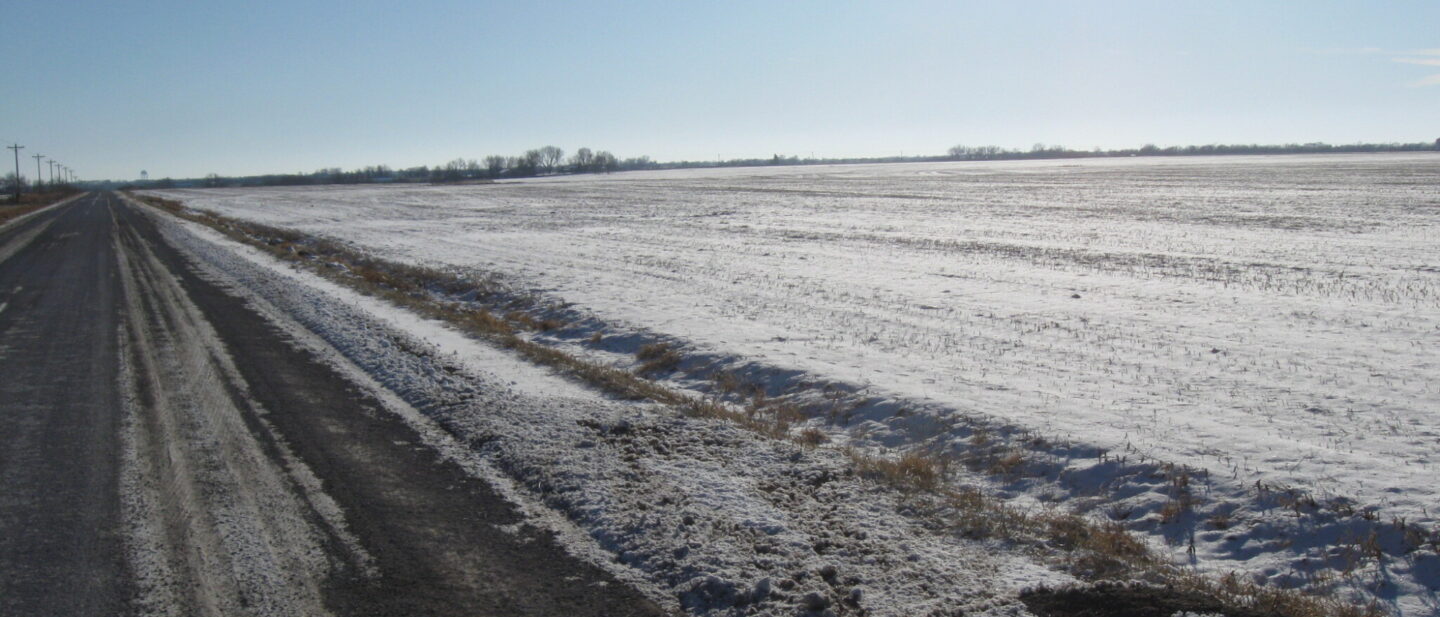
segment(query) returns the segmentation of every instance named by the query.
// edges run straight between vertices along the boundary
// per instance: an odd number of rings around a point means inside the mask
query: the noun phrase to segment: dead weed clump
[[[1166,465],[1164,470],[1169,482],[1169,496],[1159,511],[1160,523],[1165,524],[1170,524],[1178,522],[1191,513],[1194,509],[1197,499],[1191,489],[1191,475],[1189,467]]]
[[[526,312],[517,310],[508,312],[505,316],[507,320],[525,329],[538,332],[548,332],[560,329],[565,326],[565,322],[557,319],[549,318],[537,318]]]
[[[636,372],[643,374],[669,373],[677,369],[683,360],[679,352],[670,347],[666,342],[642,345],[635,355],[642,363]]]
[[[728,395],[738,393],[743,389],[745,384],[743,379],[738,375],[731,371],[722,370],[714,373],[711,379],[714,383],[717,390],[724,395]]]
[[[991,474],[1008,478],[1013,478],[1019,475],[1026,461],[1024,453],[1018,449],[1016,449],[994,459],[989,470]]]
[[[802,430],[796,437],[796,442],[803,446],[810,448],[814,448],[824,444],[830,441],[828,434],[824,431],[813,427]]]
[[[898,488],[905,492],[934,492],[940,487],[948,469],[948,462],[943,458],[916,450],[910,450],[893,459],[866,455],[854,450],[847,450],[858,476]]]

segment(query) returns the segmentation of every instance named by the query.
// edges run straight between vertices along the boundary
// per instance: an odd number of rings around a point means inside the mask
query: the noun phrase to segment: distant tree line
[[[141,186],[152,188],[248,186],[283,186],[329,184],[412,183],[443,183],[482,182],[508,178],[524,178],[544,175],[597,173],[660,168],[648,156],[620,159],[610,152],[583,147],[567,158],[563,149],[555,146],[544,146],[513,156],[491,155],[478,159],[457,158],[439,165],[396,169],[386,165],[374,165],[347,171],[340,168],[323,168],[310,173],[274,174],[238,177],[228,177],[212,173],[201,179],[176,179],[166,178],[126,186]]]
[[[1014,150],[993,146],[980,146],[976,147],[957,145],[949,149],[944,160],[1009,160],[1100,157],[1233,155],[1331,153],[1402,152],[1440,150],[1440,138],[1433,144],[1424,142],[1410,143],[1333,145],[1320,142],[1274,145],[1244,144],[1221,144],[1159,147],[1153,144],[1147,144],[1139,148],[1108,150],[1073,150],[1060,146],[1049,146],[1038,143],[1028,150]]]
[[[18,176],[12,172],[8,172],[0,180],[0,204],[27,204],[44,203],[80,191],[79,184],[59,177],[52,181],[32,181],[22,174]],[[20,196],[17,203],[16,195]]]
[[[1063,146],[1036,144],[1027,150],[988,146],[955,145],[942,155],[841,158],[805,158],[775,154],[769,158],[740,158],[725,160],[656,162],[647,156],[620,159],[608,151],[582,147],[567,158],[563,149],[552,145],[534,149],[515,156],[490,155],[478,160],[457,158],[440,165],[395,169],[385,165],[374,165],[347,171],[339,168],[325,168],[310,173],[276,174],[240,177],[228,177],[211,174],[202,179],[175,180],[168,178],[142,183],[143,188],[313,185],[320,184],[435,183],[485,182],[501,179],[563,174],[605,173],[637,170],[826,164],[1007,160],[1152,156],[1182,156],[1268,154],[1402,152],[1440,150],[1440,138],[1434,142],[1334,145],[1318,142],[1279,145],[1223,144],[1160,147],[1150,143],[1138,148],[1105,150],[1073,150]],[[86,184],[113,186],[120,183],[102,182]]]
[[[51,181],[38,180],[33,182],[25,175],[17,175],[13,172],[7,172],[0,181],[0,197],[9,196],[24,192],[70,192],[75,190],[75,184],[66,179],[58,179]]]

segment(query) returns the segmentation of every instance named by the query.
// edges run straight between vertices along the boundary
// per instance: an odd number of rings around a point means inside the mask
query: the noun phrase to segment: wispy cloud
[[[1400,57],[1392,58],[1392,62],[1430,66],[1440,66],[1440,57],[1434,58]]]
[[[1299,51],[1311,54],[1331,56],[1342,55],[1380,55],[1419,56],[1440,56],[1440,48],[1414,49],[1387,49],[1379,47],[1339,47],[1337,48],[1303,48]]]
[[[1399,52],[1395,52],[1391,62],[1431,67],[1440,67],[1440,48],[1432,48],[1428,49],[1421,49]],[[1440,74],[1435,74],[1405,84],[1410,87],[1424,87],[1440,85]]]
[[[1332,56],[1337,55],[1368,55],[1384,53],[1383,49],[1376,47],[1354,47],[1352,48],[1306,48],[1301,51],[1308,53],[1318,55]]]
[[[1414,87],[1440,86],[1440,74],[1436,74],[1413,81],[1408,84],[1409,86]]]

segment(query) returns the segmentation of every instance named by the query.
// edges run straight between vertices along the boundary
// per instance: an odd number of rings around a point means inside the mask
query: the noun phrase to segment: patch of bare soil
[[[1251,617],[1273,617],[1272,613],[1224,607],[1214,599],[1200,594],[1147,585],[1100,584],[1091,586],[1033,590],[1022,594],[1020,600],[1038,617],[1171,617],[1188,613],[1198,616]]]

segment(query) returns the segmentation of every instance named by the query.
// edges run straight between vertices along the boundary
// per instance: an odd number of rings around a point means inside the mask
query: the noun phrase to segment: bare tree
[[[591,150],[587,147],[582,147],[570,158],[570,163],[574,172],[585,172],[590,171],[594,161],[594,156]]]
[[[620,162],[618,166],[622,169],[629,170],[647,169],[655,165],[648,155],[643,155],[638,157],[633,157]]]
[[[984,160],[996,158],[1004,153],[1004,149],[997,146],[989,146],[969,147],[961,145],[957,145],[948,149],[948,155],[952,158],[959,160]],[[1037,147],[1043,148],[1042,144],[1036,144]]]
[[[29,184],[23,176],[17,177],[15,173],[7,173],[3,181],[4,187],[3,192],[12,193],[18,193],[25,189]]]
[[[603,150],[595,153],[594,158],[593,166],[596,171],[602,171],[608,173],[618,170],[618,161],[614,155],[607,151]]]
[[[463,179],[467,164],[463,158],[457,158],[448,162],[442,167],[435,167],[436,174],[432,174],[432,180],[436,180],[444,182],[455,182]]]
[[[484,158],[484,163],[488,173],[491,178],[498,178],[506,168],[507,159],[503,156],[495,155],[491,155]]]
[[[564,151],[560,148],[551,145],[547,145],[539,149],[541,159],[540,163],[547,172],[554,172],[563,159]]]
[[[544,159],[543,155],[539,149],[527,150],[523,155],[517,157],[510,163],[509,168],[514,175],[523,177],[536,175],[539,171]]]

